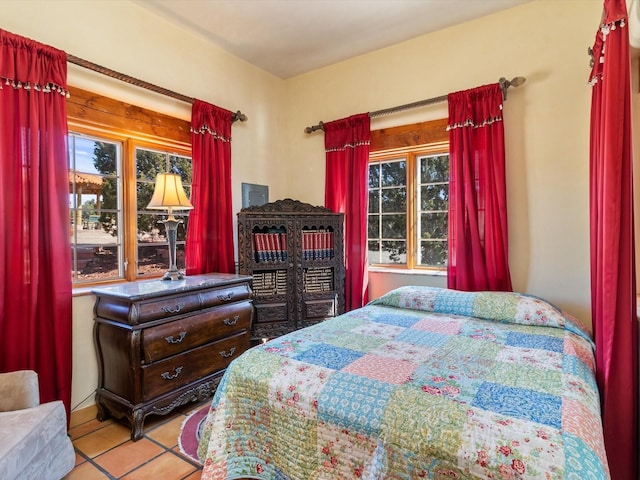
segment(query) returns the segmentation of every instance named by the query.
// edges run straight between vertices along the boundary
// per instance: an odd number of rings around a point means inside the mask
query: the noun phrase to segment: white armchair
[[[0,480],[59,480],[73,469],[75,462],[75,453],[70,439],[67,434],[66,413],[62,401],[57,401],[39,404],[39,390],[37,373],[25,370],[0,374]]]

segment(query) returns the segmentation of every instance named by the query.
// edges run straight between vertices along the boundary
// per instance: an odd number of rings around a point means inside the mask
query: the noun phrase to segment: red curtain
[[[448,288],[470,291],[512,291],[508,260],[508,244],[504,136],[502,117],[502,92],[499,84],[492,84],[465,91],[448,94],[449,115],[450,161],[448,262]]]
[[[192,137],[192,157],[193,173],[191,199],[195,209],[190,213],[186,243],[186,274],[191,275],[214,272],[227,273],[235,272],[234,255],[231,174],[231,138],[232,112],[196,99],[193,104],[191,125]]]
[[[69,230],[69,186],[67,153],[66,86],[67,66],[66,53],[0,29],[0,170],[2,174],[2,187],[0,191],[0,223],[4,230],[0,238],[0,372],[31,368],[38,373],[41,401],[63,400],[69,418],[72,364],[72,321],[71,248]]]
[[[345,307],[347,311],[361,307],[368,302],[367,218],[368,210],[368,169],[370,138],[371,138],[369,114],[359,114],[347,118],[330,122],[324,124],[325,136],[326,162],[325,206],[335,212],[345,213],[345,263],[346,267],[345,288]]]
[[[596,344],[596,376],[600,392],[606,451],[613,480],[638,479],[638,327],[636,315],[635,255],[634,249],[633,175],[632,160],[630,58],[625,0],[606,0],[604,4],[605,14],[593,48],[593,70],[590,79],[593,85],[591,113],[590,162],[590,211],[592,319]]]

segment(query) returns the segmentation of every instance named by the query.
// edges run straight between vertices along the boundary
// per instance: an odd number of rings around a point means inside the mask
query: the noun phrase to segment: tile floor
[[[157,478],[164,480],[200,480],[201,466],[181,453],[178,444],[178,437],[182,423],[188,415],[209,401],[199,404],[185,405],[166,416],[151,415],[146,418],[143,438],[135,442],[130,440],[130,429],[124,425],[111,419],[103,422],[96,420],[96,407],[92,406],[72,413],[69,432],[76,452],[76,466],[63,480],[140,480]]]

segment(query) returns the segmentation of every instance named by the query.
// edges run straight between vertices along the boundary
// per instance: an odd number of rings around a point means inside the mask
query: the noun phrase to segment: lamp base
[[[178,271],[167,271],[162,278],[162,280],[173,281],[177,280],[181,280],[185,278],[185,276],[182,272]]]
[[[175,218],[171,213],[168,218],[162,222],[165,226],[169,249],[169,269],[162,278],[162,280],[167,280],[172,281],[184,279],[184,274],[177,269],[176,262],[176,249],[177,227],[182,221]]]

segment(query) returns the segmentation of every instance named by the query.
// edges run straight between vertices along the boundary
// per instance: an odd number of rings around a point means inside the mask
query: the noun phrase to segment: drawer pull
[[[229,292],[224,294],[220,294],[216,297],[221,301],[229,301],[231,300],[233,296],[233,292]]]
[[[177,378],[181,372],[183,368],[183,366],[177,366],[179,367],[174,367],[174,374],[170,374],[169,372],[165,372],[160,375],[166,380],[171,380]]]
[[[234,319],[227,318],[223,320],[223,323],[226,325],[231,326],[236,325],[239,319],[239,316],[237,315],[232,318]]]
[[[162,309],[165,313],[174,314],[179,313],[185,305],[184,301],[179,303],[177,304],[175,308],[172,308],[167,306],[163,306]]]
[[[170,344],[177,344],[181,342],[186,336],[186,332],[182,331],[177,339],[172,336],[165,337],[166,342]]]
[[[234,353],[236,348],[234,347],[232,347],[228,352],[224,351],[219,352],[222,357],[227,358],[231,357]]]

